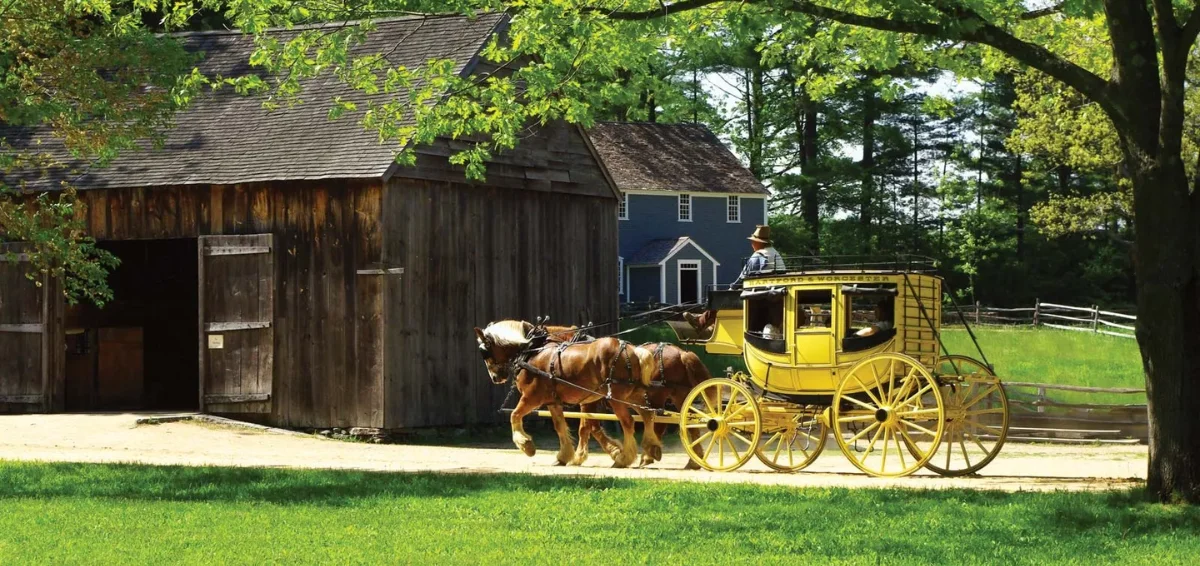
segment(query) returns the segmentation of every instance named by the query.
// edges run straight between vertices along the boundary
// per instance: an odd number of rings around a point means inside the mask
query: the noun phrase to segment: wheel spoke
[[[717,443],[718,447],[719,457],[719,467],[724,468],[724,438],[719,438]]]
[[[848,444],[856,442],[861,438],[876,428],[882,423],[876,422],[865,428],[846,442]]]
[[[711,431],[709,431],[699,437],[694,441],[690,442],[690,447],[695,448],[697,444],[701,443],[705,438],[711,437],[714,433]],[[708,447],[711,448],[711,441]]]
[[[936,415],[940,410],[936,408],[928,408],[924,409],[917,409],[895,413],[899,416],[903,417],[907,417],[917,415],[923,415],[934,414]]]
[[[872,406],[858,400],[851,396],[843,396],[843,400],[849,401],[852,403],[860,406],[867,410],[874,412],[879,406]]]
[[[706,462],[711,456],[713,450],[711,450],[717,439],[716,435],[710,431],[710,438],[708,443],[705,449],[704,456]]]
[[[903,420],[899,421],[906,425],[916,429],[929,435],[932,437],[936,437],[935,431],[930,430],[914,423],[910,421],[901,419]]]
[[[927,391],[932,390],[934,384],[931,382],[919,390],[913,395],[908,397],[901,402],[895,404],[892,406],[907,406],[915,400],[919,400],[922,395]]]
[[[859,414],[861,415],[841,416],[837,419],[839,423],[852,422],[857,422],[877,420],[875,414]]]
[[[966,463],[966,467],[969,468],[971,467],[970,459],[966,449],[965,443],[960,438],[958,443],[962,450],[964,459]]]
[[[886,473],[886,466],[891,434],[891,431],[889,427],[882,427],[884,431],[884,441],[883,445],[882,458],[880,466],[880,473]]]
[[[952,451],[952,445],[946,443],[946,461],[945,465],[943,469],[950,470]]]
[[[885,427],[879,427],[876,432],[868,446],[862,457],[859,461],[864,464],[866,459],[869,456],[880,437],[883,432],[885,431]]]
[[[966,437],[967,436],[981,449],[985,457],[991,452],[983,445],[983,444],[978,437],[970,433],[966,433]]]
[[[778,462],[779,455],[783,447],[782,432],[775,437],[780,439],[779,441],[773,455],[772,462],[777,464]]]
[[[716,414],[717,411],[713,407],[710,402],[706,391],[701,391],[699,396],[708,411],[708,415]]]
[[[865,392],[872,401],[876,403],[876,405],[882,405],[881,399],[876,398],[869,388],[856,374],[852,374],[852,376],[855,380],[862,388],[863,392]],[[845,396],[845,398],[849,398],[849,396]]]
[[[725,440],[728,444],[735,457],[735,462],[741,460],[741,454],[737,449],[732,439],[726,438]]]
[[[998,437],[1001,436],[1003,431],[971,420],[966,420],[965,423],[974,428],[983,430]]]
[[[893,439],[895,440],[896,450],[901,462],[902,470],[907,470],[908,468],[902,447],[899,435],[893,433]],[[897,432],[904,432],[900,429],[897,429]]]
[[[998,384],[993,384],[982,392],[981,394],[971,397],[969,402],[964,401],[962,406],[970,408],[987,397],[994,391],[998,390]]]
[[[736,437],[744,442],[747,446],[751,448],[753,447],[753,443],[748,439],[738,432],[734,430],[730,430],[730,434]],[[732,439],[730,441],[731,447],[733,444]]]

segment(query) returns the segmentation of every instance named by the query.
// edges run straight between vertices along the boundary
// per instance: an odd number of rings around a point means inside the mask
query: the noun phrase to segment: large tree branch
[[[1181,43],[1185,50],[1190,50],[1200,32],[1200,4],[1192,9],[1181,30]]]
[[[1027,21],[1036,19],[1061,12],[1064,3],[1059,3],[1045,8],[1027,11],[1019,16],[1019,19],[1023,21]]]

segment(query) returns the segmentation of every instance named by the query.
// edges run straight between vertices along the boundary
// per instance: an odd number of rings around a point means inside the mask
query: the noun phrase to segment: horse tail
[[[705,366],[696,353],[680,348],[681,354],[681,360],[686,370],[689,385],[693,387],[698,384],[712,377],[707,367]]]

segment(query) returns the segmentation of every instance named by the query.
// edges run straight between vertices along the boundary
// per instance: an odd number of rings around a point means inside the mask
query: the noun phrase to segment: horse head
[[[474,328],[476,334],[479,351],[487,369],[491,380],[496,384],[504,384],[516,374],[516,363],[529,347],[532,341],[530,335],[536,327],[527,321],[506,320],[488,324],[484,329]]]

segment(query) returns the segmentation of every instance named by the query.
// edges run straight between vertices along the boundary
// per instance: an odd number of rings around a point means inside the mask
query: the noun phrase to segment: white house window
[[[689,222],[692,220],[691,209],[691,201],[690,194],[683,193],[678,195],[678,220],[682,222]]]
[[[727,205],[727,222],[732,223],[737,223],[741,221],[740,215],[741,209],[741,200],[739,196],[733,195],[728,196]]]
[[[628,202],[629,196],[626,192],[625,194],[623,194],[618,206],[618,220],[628,220]]]

